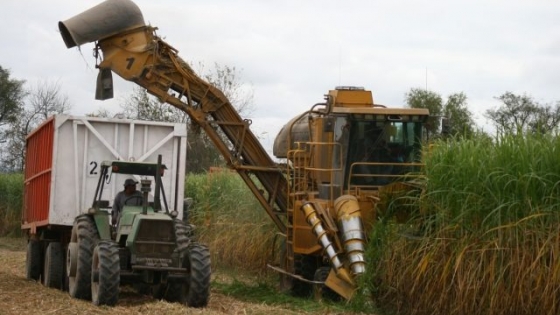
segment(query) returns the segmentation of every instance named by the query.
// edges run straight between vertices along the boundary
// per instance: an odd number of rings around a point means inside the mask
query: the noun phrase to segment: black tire
[[[329,288],[324,284],[313,284],[313,295],[316,300],[321,300],[340,301],[342,297],[336,293],[336,292]],[[325,282],[330,272],[331,268],[327,266],[324,266],[317,269],[314,276],[314,281]]]
[[[148,284],[144,283],[134,283],[132,286],[135,292],[142,295],[154,295],[154,299],[155,297],[153,290],[153,285]]]
[[[188,247],[194,239],[194,226],[190,225],[191,224],[186,224],[182,221],[178,219],[173,220],[174,224],[175,232],[177,247],[177,252],[184,252]]]
[[[85,300],[91,300],[91,276],[92,256],[93,250],[99,239],[93,218],[87,215],[83,215],[76,218],[75,220],[67,257],[67,270],[69,293],[72,297]],[[76,244],[75,251],[76,249],[75,257],[76,256],[75,266],[71,266],[72,262],[72,243]],[[76,274],[71,274],[73,269]]]
[[[47,287],[59,289],[63,289],[63,271],[64,259],[63,255],[62,246],[60,242],[53,242],[49,243],[45,252],[43,271],[43,284]]]
[[[189,283],[183,287],[187,287],[186,300],[187,305],[191,307],[204,307],[208,304],[210,292],[211,266],[210,255],[208,248],[206,246],[195,243],[189,246],[184,262],[184,266],[188,269],[189,275]]]
[[[162,295],[165,300],[169,302],[178,302],[186,304],[190,307],[194,307],[199,308],[204,307],[208,304],[210,293],[211,264],[209,251],[207,247],[200,244],[194,243],[188,246],[183,258],[183,268],[186,268],[189,275],[186,283],[169,283],[163,288],[164,292],[160,291],[158,294]]]
[[[294,254],[294,268],[295,274],[299,275],[308,280],[312,280],[318,265],[318,258],[315,256],[299,254]],[[293,279],[292,283],[291,292],[293,296],[299,297],[303,297],[307,298],[311,296],[313,288],[311,283],[310,283],[296,279]]]
[[[26,269],[26,279],[31,280],[37,281],[41,278],[42,264],[43,266],[42,259],[42,254],[41,245],[40,241],[34,240],[29,240],[27,246]]]
[[[94,249],[93,253],[91,271],[91,292],[92,302],[96,305],[101,305],[114,306],[118,302],[120,279],[120,268],[119,249],[117,243],[110,241],[100,241]]]

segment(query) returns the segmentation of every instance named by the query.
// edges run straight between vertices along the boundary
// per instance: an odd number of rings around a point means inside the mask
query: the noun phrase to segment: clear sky
[[[158,34],[178,50],[183,60],[193,63],[203,62],[209,68],[215,63],[236,67],[241,70],[242,81],[252,85],[255,97],[255,110],[251,115],[253,130],[263,141],[265,148],[270,151],[275,136],[284,123],[323,99],[323,95],[338,85],[357,85],[373,91],[375,102],[396,107],[404,106],[404,94],[412,88],[427,88],[446,97],[451,93],[465,92],[470,109],[481,127],[486,121],[481,114],[500,105],[494,98],[507,91],[531,94],[538,102],[549,103],[560,100],[560,1],[425,0],[367,1],[316,0],[308,1],[268,1],[246,0],[232,1],[136,0],[147,23],[159,27]],[[58,31],[57,22],[67,19],[101,2],[90,0],[2,0],[0,15],[0,65],[11,70],[13,78],[26,80],[30,87],[41,81],[57,81],[73,105],[71,114],[82,115],[101,108],[119,112],[118,101],[131,92],[133,84],[116,79],[115,91],[116,101],[94,101],[94,90],[97,73],[92,55],[93,44],[84,45],[81,49],[66,49]]]

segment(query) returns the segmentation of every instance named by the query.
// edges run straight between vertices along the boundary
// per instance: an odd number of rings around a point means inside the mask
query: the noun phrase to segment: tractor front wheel
[[[188,275],[186,281],[182,283],[178,282],[174,282],[161,286],[157,291],[155,298],[162,297],[169,302],[178,302],[186,304],[190,307],[197,307],[195,308],[205,307],[208,303],[210,292],[210,285],[211,269],[210,254],[208,248],[203,245],[195,243],[191,243],[187,248],[183,256],[183,262],[182,267],[186,269]]]
[[[185,295],[187,305],[191,307],[203,307],[207,305],[209,300],[210,288],[211,269],[210,254],[208,248],[204,245],[193,243],[188,248],[186,257],[184,258],[183,267],[188,268],[189,277],[189,281],[183,286],[186,290]]]
[[[117,244],[111,241],[100,241],[93,252],[91,271],[91,292],[92,300],[95,305],[101,305],[114,306],[118,300],[120,280],[120,268],[119,249]]]

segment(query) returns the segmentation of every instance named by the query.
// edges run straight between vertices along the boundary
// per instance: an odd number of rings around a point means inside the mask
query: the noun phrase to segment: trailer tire
[[[26,266],[26,279],[31,280],[38,281],[41,276],[42,264],[41,245],[40,241],[34,240],[29,240],[27,245]]]
[[[336,293],[336,292],[329,288],[324,284],[313,284],[313,293],[314,299],[320,301],[320,300],[339,301],[341,300],[341,296]],[[327,266],[324,266],[317,269],[314,275],[314,281],[325,282],[330,272],[331,268]]]
[[[68,247],[67,262],[67,272],[69,293],[72,297],[85,300],[91,300],[91,276],[92,256],[93,250],[99,239],[95,224],[92,218],[86,215],[81,215],[76,218],[72,229],[71,242]]]
[[[100,241],[94,249],[93,253],[91,269],[91,290],[92,302],[96,305],[101,305],[114,306],[118,302],[120,279],[120,268],[119,249],[117,244],[111,241]]]
[[[58,289],[63,290],[63,266],[64,262],[63,255],[62,246],[60,242],[52,242],[48,244],[45,253],[43,271],[43,282],[44,286]]]

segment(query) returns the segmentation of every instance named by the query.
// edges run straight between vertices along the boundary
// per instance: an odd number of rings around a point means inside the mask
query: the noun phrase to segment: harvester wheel
[[[211,267],[209,250],[206,246],[192,242],[188,247],[183,259],[183,268],[186,268],[189,276],[187,281],[183,283],[170,283],[164,288],[163,296],[166,301],[185,303],[190,307],[205,307],[208,303],[210,292],[210,287]]]
[[[44,266],[43,273],[43,284],[47,287],[59,289],[63,289],[63,265],[64,263],[62,247],[60,242],[53,242],[49,243],[45,252]]]
[[[308,280],[312,280],[316,269],[318,264],[318,260],[315,256],[299,254],[294,254],[294,269],[295,273],[299,275]],[[312,284],[310,283],[295,279],[293,279],[291,291],[292,295],[300,297],[310,297],[312,292]]]
[[[340,301],[342,297],[336,293],[336,292],[329,288],[324,284],[313,284],[313,295],[316,300],[323,300]],[[314,276],[314,281],[325,282],[330,272],[331,268],[327,266],[324,266],[317,269]]]
[[[41,249],[41,243],[36,240],[29,240],[27,246],[26,269],[26,279],[38,281],[41,275],[42,260]]]
[[[67,272],[69,293],[72,297],[85,300],[91,300],[91,277],[92,255],[93,250],[98,241],[98,234],[92,217],[85,215],[76,217],[72,231],[71,241],[68,247],[67,260]]]
[[[113,306],[118,302],[120,279],[120,270],[119,249],[117,244],[111,241],[100,241],[94,249],[93,254],[91,270],[91,292],[92,300],[95,305],[104,305]]]

